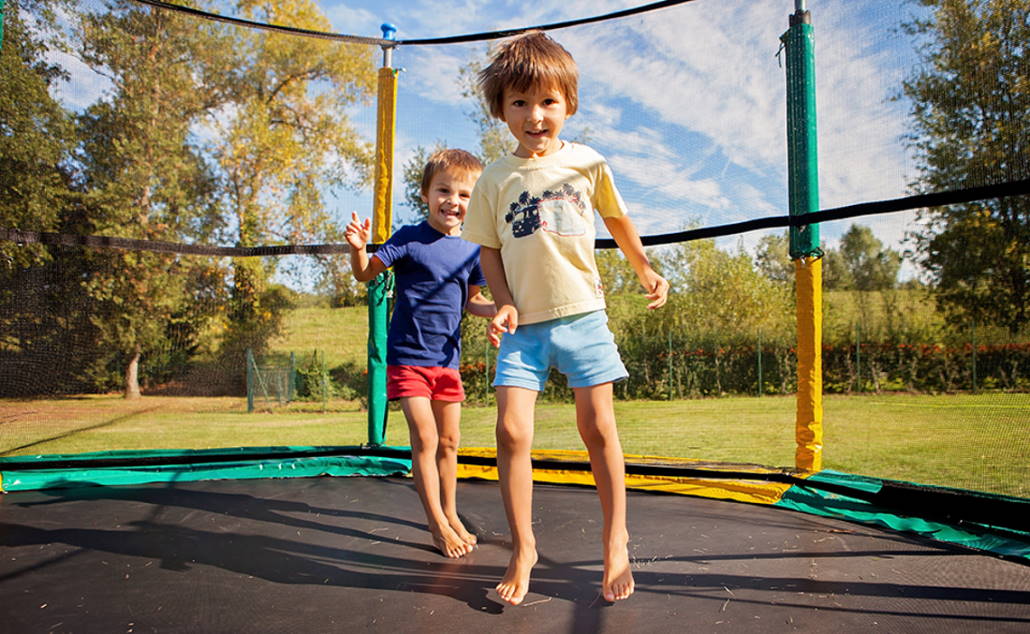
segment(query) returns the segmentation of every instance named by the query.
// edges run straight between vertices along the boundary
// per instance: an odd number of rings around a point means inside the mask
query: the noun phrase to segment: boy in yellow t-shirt
[[[654,310],[665,304],[670,284],[652,269],[603,157],[588,147],[563,141],[558,137],[566,119],[577,111],[579,73],[570,54],[544,33],[533,32],[509,40],[498,49],[489,66],[479,74],[479,83],[492,115],[504,121],[519,145],[514,153],[487,166],[472,193],[462,236],[481,245],[481,265],[497,307],[488,335],[500,348],[494,384],[498,400],[497,451],[501,490],[513,542],[513,554],[497,590],[504,601],[516,606],[524,600],[537,555],[532,526],[532,471],[530,455],[535,404],[551,366],[565,374],[575,394],[578,430],[588,450],[602,510],[604,567],[601,593],[608,602],[627,598],[635,590],[629,562],[623,456],[614,416],[612,382],[628,377],[607,324],[603,291],[594,258],[594,214],[595,210],[633,267]]]

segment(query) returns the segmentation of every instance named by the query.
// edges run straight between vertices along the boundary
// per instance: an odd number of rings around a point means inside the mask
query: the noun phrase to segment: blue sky
[[[641,234],[667,233],[698,224],[705,226],[786,213],[785,71],[778,58],[779,40],[794,9],[794,0],[697,0],[686,4],[620,20],[550,32],[575,56],[581,72],[580,110],[566,126],[570,135],[584,135],[609,161]],[[900,139],[905,130],[907,104],[892,99],[914,59],[911,42],[896,29],[917,7],[912,3],[810,0],[815,32],[821,203],[823,208],[904,195],[915,170]],[[540,24],[605,13],[644,4],[638,1],[539,1],[534,3],[472,0],[453,2],[367,0],[321,3],[336,31],[375,36],[384,20],[397,25],[399,39],[444,36]],[[466,114],[473,104],[461,99],[456,70],[470,59],[484,57],[487,44],[398,48],[393,65],[404,68],[399,80],[397,160],[401,165],[416,146],[442,141],[455,146],[475,147],[477,136]],[[885,242],[898,249],[911,213],[862,220]],[[850,222],[823,225],[823,240],[832,247]],[[745,248],[753,244],[762,233],[743,235]],[[726,238],[719,243],[732,248],[739,238]]]
[[[641,234],[656,234],[786,213],[785,71],[778,56],[779,38],[786,30],[795,0],[697,0],[639,16],[550,32],[575,56],[581,72],[580,110],[566,125],[567,136],[584,138],[607,158]],[[897,27],[919,9],[914,3],[865,0],[808,0],[815,31],[821,202],[823,208],[904,195],[916,172],[901,137],[906,130],[907,103],[893,99],[914,60],[911,42]],[[433,37],[521,27],[597,15],[644,4],[643,0],[540,0],[530,3],[501,0],[347,0],[318,2],[336,32],[378,37],[383,21],[397,25],[399,39]],[[487,43],[398,47],[393,65],[404,69],[399,78],[396,167],[402,167],[418,146],[446,145],[476,149],[478,135],[467,114],[475,105],[462,97],[457,70],[473,59],[485,58]],[[862,219],[886,244],[898,249],[915,215],[909,212]],[[370,214],[371,192],[341,191],[328,200],[338,218]],[[74,73],[75,61],[67,60],[75,78],[62,95],[66,102],[80,106],[96,98],[103,85]],[[374,107],[353,112],[359,131],[371,140],[374,134]],[[822,225],[823,242],[832,247],[851,221]],[[752,248],[762,232],[720,239],[720,246]],[[395,218],[405,217],[400,186],[394,191]]]

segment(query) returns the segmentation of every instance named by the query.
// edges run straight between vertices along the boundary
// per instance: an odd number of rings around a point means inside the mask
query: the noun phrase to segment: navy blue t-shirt
[[[485,286],[485,279],[479,265],[479,246],[455,236],[447,236],[434,229],[426,220],[417,225],[404,226],[393,234],[373,255],[388,267],[393,266],[395,276],[396,300],[388,331],[387,364],[457,368],[460,360],[460,323],[467,300],[469,285]]]

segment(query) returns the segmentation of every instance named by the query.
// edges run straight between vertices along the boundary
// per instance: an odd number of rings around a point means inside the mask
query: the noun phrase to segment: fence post
[[[763,396],[764,389],[763,388],[763,377],[762,354],[762,338],[761,333],[759,331],[756,350],[757,352],[757,371],[758,393],[759,397]]]
[[[317,357],[320,361],[320,379],[322,390],[322,411],[324,414],[327,410],[329,386],[329,379],[325,354],[324,351]]]
[[[978,388],[977,365],[977,350],[976,327],[977,322],[975,317],[972,322],[972,329],[971,333],[972,339],[971,345],[972,359],[972,393],[977,393]]]
[[[855,323],[855,358],[856,368],[855,370],[856,392],[862,392],[861,373],[860,371],[861,355],[860,347],[861,343],[860,321]]]
[[[253,369],[255,365],[254,357],[251,348],[246,348],[246,374],[247,396],[247,409],[248,413],[252,413],[254,410],[254,382],[255,378]]]
[[[672,333],[670,329],[667,335],[668,383],[668,400],[673,401],[673,365],[672,342]]]
[[[287,390],[287,401],[292,403],[295,399],[296,393],[296,386],[297,370],[295,352],[290,351],[290,357]]]

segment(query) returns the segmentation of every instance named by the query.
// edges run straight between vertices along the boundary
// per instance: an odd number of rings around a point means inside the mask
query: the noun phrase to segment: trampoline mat
[[[458,632],[499,628],[511,632],[758,631],[1026,631],[1030,624],[1030,567],[940,543],[776,508],[688,497],[630,492],[628,509],[636,595],[613,606],[600,599],[600,508],[593,489],[536,485],[533,515],[540,557],[524,605],[504,606],[492,590],[506,567],[510,544],[497,484],[463,480],[458,487],[459,510],[467,525],[479,535],[479,549],[461,560],[447,560],[430,547],[421,507],[410,479],[332,477],[75,488],[5,494],[0,500],[0,611],[6,631],[323,632],[357,629],[387,632]]]

